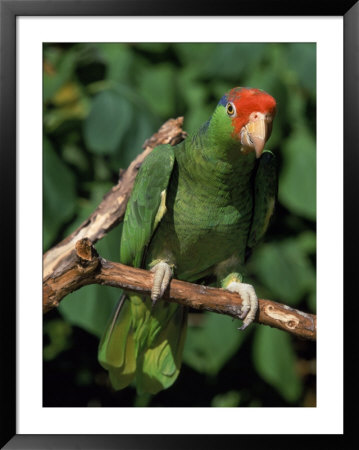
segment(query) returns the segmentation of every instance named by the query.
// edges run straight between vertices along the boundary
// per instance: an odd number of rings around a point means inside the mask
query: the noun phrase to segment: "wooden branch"
[[[145,142],[143,151],[130,165],[126,171],[122,171],[117,185],[113,187],[93,213],[69,236],[44,254],[43,259],[43,311],[47,312],[58,305],[65,296],[83,286],[91,284],[102,284],[121,288],[148,296],[151,290],[153,273],[147,271],[126,266],[122,264],[111,262],[99,257],[93,245],[123,219],[128,199],[137,173],[143,161],[153,148],[164,143],[174,145],[186,138],[186,134],[182,129],[183,117],[166,121],[157,133]],[[178,280],[172,280],[169,288],[164,296],[164,300],[176,302],[196,309],[212,311],[238,318],[242,301],[239,295],[225,290],[183,282]],[[316,316],[298,311],[288,306],[267,300],[259,300],[259,310],[256,318],[257,322],[281,329],[301,338],[314,340],[316,336]]]
[[[148,271],[131,267],[118,263],[108,261],[98,255],[89,239],[82,239],[76,242],[75,258],[72,265],[68,265],[66,270],[48,277],[44,285],[44,301],[43,308],[45,313],[58,304],[65,296],[84,285],[95,284],[107,285],[120,288],[143,295],[150,295],[154,274]],[[221,289],[180,281],[174,279],[165,293],[163,299],[169,301],[174,302],[200,310],[212,311],[238,318],[241,310],[242,298],[237,294]],[[316,316],[299,311],[285,305],[268,300],[260,299],[256,322],[271,326],[288,332],[298,337],[311,340],[316,340]]]
[[[89,238],[94,244],[99,240],[122,220],[125,212],[128,199],[132,189],[135,178],[141,165],[145,158],[153,148],[161,144],[168,144],[175,145],[181,141],[186,137],[186,133],[182,130],[183,122],[183,116],[176,119],[171,119],[161,126],[158,132],[144,143],[144,150],[130,165],[127,170],[120,172],[120,177],[117,185],[112,188],[105,196],[100,204],[87,220],[82,223],[74,232],[65,239],[45,253],[43,257],[43,276],[44,282],[55,273],[60,273],[73,263],[75,244],[81,238]]]

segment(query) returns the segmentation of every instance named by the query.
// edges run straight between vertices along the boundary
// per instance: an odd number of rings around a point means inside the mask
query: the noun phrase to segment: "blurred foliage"
[[[199,372],[211,375],[216,375],[224,365],[233,355],[238,349],[242,341],[246,335],[238,332],[238,325],[230,317],[217,314],[207,313],[202,314],[200,326],[193,326],[188,329],[183,359],[191,367]]]
[[[249,86],[264,89],[277,99],[277,114],[268,147],[277,154],[279,165],[279,200],[273,221],[265,239],[254,251],[247,265],[247,280],[255,285],[258,295],[315,313],[316,275],[316,121],[316,44],[305,43],[185,44],[150,43],[128,44],[83,44],[45,44],[43,50],[44,66],[43,89],[44,111],[44,251],[57,243],[77,227],[95,208],[117,179],[120,168],[126,168],[140,151],[143,143],[168,118],[183,115],[185,131],[192,131],[208,119],[222,94],[234,86]],[[116,393],[110,388],[106,373],[97,362],[98,339],[120,294],[115,288],[88,285],[64,299],[58,310],[50,312],[44,319],[44,406],[211,406],[215,407],[260,406],[315,406],[315,344],[297,340],[283,332],[256,324],[244,333],[237,331],[238,322],[217,314],[191,312],[182,372],[173,387],[154,396],[137,396],[133,387]],[[102,256],[115,261],[119,259],[120,225],[95,246]]]

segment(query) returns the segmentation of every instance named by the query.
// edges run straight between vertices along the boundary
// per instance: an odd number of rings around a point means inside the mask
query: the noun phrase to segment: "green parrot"
[[[147,156],[140,169],[125,213],[120,251],[120,262],[135,267],[149,269],[154,274],[151,298],[129,293],[124,293],[100,342],[98,355],[100,364],[107,370],[114,389],[123,389],[134,381],[139,394],[148,393],[154,394],[171,386],[179,375],[187,325],[187,308],[177,304],[159,300],[169,285],[171,278],[194,282],[214,276],[219,286],[241,295],[243,304],[239,318],[243,321],[242,330],[253,322],[258,308],[258,301],[253,285],[243,283],[243,268],[247,253],[264,235],[273,212],[277,189],[276,165],[274,155],[263,147],[270,136],[276,109],[275,99],[262,90],[242,87],[232,89],[222,97],[210,119],[177,146],[159,145]]]

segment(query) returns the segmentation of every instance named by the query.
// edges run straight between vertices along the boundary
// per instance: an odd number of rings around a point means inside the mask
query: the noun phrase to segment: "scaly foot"
[[[157,300],[162,297],[169,284],[173,274],[170,265],[163,261],[162,260],[151,268],[151,270],[154,274],[153,284],[151,292],[151,298],[154,306]]]
[[[254,289],[252,285],[239,282],[233,281],[225,288],[230,291],[238,293],[241,297],[243,301],[241,311],[239,318],[244,321],[239,330],[243,330],[249,326],[254,320],[258,309],[258,299]]]

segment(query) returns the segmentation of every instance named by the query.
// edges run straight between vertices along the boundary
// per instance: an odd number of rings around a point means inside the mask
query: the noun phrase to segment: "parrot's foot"
[[[226,289],[232,292],[238,293],[241,297],[243,301],[241,311],[239,318],[244,321],[239,330],[243,330],[249,326],[254,320],[258,309],[258,299],[254,289],[252,285],[238,282],[234,281],[229,284]]]
[[[154,274],[153,284],[151,292],[151,298],[154,306],[158,299],[162,297],[169,284],[171,279],[173,275],[172,269],[171,269],[170,265],[163,261],[161,261],[152,267],[151,270]]]

